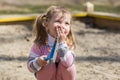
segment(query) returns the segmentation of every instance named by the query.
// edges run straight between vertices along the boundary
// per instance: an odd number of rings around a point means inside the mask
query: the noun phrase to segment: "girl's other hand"
[[[38,60],[38,63],[41,64],[39,65],[43,67],[47,65],[48,63],[49,62],[44,60],[46,59],[43,58],[47,57],[45,54],[44,56],[40,56]]]
[[[57,28],[56,26],[57,35],[59,39],[59,43],[64,42],[65,42],[66,38],[66,36],[64,28],[58,26]]]

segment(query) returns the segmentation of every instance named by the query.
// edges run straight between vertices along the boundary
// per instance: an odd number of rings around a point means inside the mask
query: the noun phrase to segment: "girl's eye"
[[[60,21],[58,20],[54,21],[60,23]]]
[[[71,24],[67,22],[64,24],[69,25]]]

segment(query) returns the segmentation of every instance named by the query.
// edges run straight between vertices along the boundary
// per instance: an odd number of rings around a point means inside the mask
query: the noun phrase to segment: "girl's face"
[[[70,24],[71,18],[70,14],[66,14],[65,12],[65,14],[61,13],[57,13],[54,15],[53,16],[47,23],[47,26],[48,32],[51,36],[55,38],[59,35],[57,31],[58,29],[60,33],[61,32],[66,36],[69,34],[70,30]]]

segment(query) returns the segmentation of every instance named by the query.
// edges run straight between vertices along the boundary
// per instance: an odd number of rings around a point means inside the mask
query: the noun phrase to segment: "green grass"
[[[95,11],[106,12],[111,13],[115,13],[120,14],[120,6],[115,7],[111,6],[105,6],[95,5]]]
[[[23,14],[36,13],[42,13],[46,11],[46,9],[51,5],[35,5],[37,6],[30,5],[26,5],[24,6],[19,6],[19,8],[14,10],[13,9],[9,10],[0,10],[0,14]]]
[[[53,4],[49,5],[38,5],[32,6],[34,5],[28,5],[20,6],[16,7],[19,9],[12,10],[14,9],[9,10],[11,9],[7,10],[0,10],[0,14],[23,14],[38,13],[44,13],[48,7],[52,5]],[[109,6],[105,6],[95,5],[95,11],[105,12],[114,13],[120,14],[120,6],[116,7]],[[79,5],[73,5],[64,4],[60,5],[63,6],[67,8],[72,12],[77,11],[83,11],[84,9],[84,7]],[[60,4],[55,4],[58,5]]]
[[[44,13],[49,6],[52,6],[50,5],[35,5],[37,6],[30,5],[26,5],[24,6],[19,6],[19,8],[15,10],[0,10],[0,14],[23,14],[36,13]],[[80,11],[82,11],[82,7],[78,5],[66,5],[63,4],[59,6],[63,6],[71,11],[71,12],[75,10]],[[55,4],[58,5],[60,4]]]

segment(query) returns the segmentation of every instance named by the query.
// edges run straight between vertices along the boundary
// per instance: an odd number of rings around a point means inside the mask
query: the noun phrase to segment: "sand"
[[[78,21],[74,21],[72,27],[74,35],[75,34],[77,45],[77,47],[75,51],[75,63],[77,71],[77,73],[76,80],[120,80],[120,32],[109,30],[101,29],[103,30],[88,27],[83,23]],[[0,25],[0,80],[36,80],[33,74],[28,71],[26,64],[30,49],[33,42],[32,36],[31,25],[15,24],[11,25]]]

